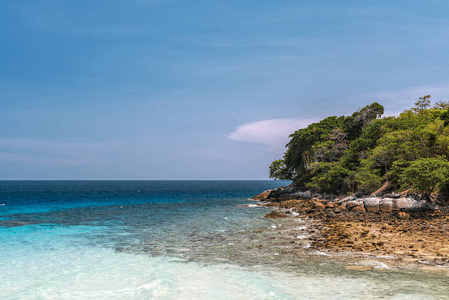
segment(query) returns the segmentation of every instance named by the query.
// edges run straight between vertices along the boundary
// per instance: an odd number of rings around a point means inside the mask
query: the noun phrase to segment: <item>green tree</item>
[[[446,109],[440,116],[441,120],[445,121],[444,122],[444,123],[445,128],[448,124],[449,126],[449,109]]]
[[[350,174],[350,172],[339,164],[334,165],[329,163],[319,163],[319,166],[316,167],[315,171],[316,176],[312,177],[310,182],[306,185],[310,188],[318,187],[322,191],[334,193],[340,192],[344,192],[349,189],[348,182],[348,177]]]
[[[375,119],[380,118],[384,112],[384,107],[375,101],[374,103],[373,103],[362,108],[353,114],[354,120],[354,121],[362,124],[362,131],[366,130],[365,129],[366,124],[367,124]]]
[[[380,187],[382,182],[382,178],[378,175],[378,170],[372,169],[368,169],[364,168],[358,171],[355,176],[355,180],[357,184],[358,189],[362,191],[366,194],[367,194],[371,193],[375,191]]]
[[[449,102],[447,101],[440,100],[434,104],[433,109],[444,110],[448,109],[449,107]]]
[[[279,159],[272,162],[269,168],[269,177],[274,179],[277,180],[292,180],[294,179],[294,175],[292,171],[288,169],[286,165],[285,164],[283,159]]]
[[[428,199],[433,191],[447,181],[449,174],[449,163],[444,156],[439,156],[441,157],[421,158],[412,162],[403,172],[400,177],[401,181],[411,187],[415,191],[424,195]]]
[[[419,97],[419,101],[418,99],[415,103],[415,107],[412,109],[416,112],[419,112],[424,110],[428,108],[430,105],[430,100],[431,96],[430,95],[426,95],[422,97]]]
[[[368,194],[375,191],[381,186],[382,180],[381,176],[379,174],[379,170],[375,168],[373,159],[366,159],[361,161],[361,167],[357,171],[355,177],[355,181],[357,184],[358,189],[362,191],[363,193]]]

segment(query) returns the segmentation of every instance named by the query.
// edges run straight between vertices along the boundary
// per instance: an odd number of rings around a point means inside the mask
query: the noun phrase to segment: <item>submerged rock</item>
[[[288,217],[287,215],[278,211],[275,210],[270,213],[266,215],[265,214],[265,218],[272,219],[280,218],[284,218]]]

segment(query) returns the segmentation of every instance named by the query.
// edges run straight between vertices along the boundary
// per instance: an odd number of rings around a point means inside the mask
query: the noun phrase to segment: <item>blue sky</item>
[[[289,134],[296,129],[330,115],[346,115],[376,100],[384,106],[387,114],[393,115],[411,107],[418,97],[431,93],[433,101],[449,99],[449,1],[270,1],[266,0],[248,1],[104,0],[90,1],[43,0],[0,1],[0,179],[267,179],[269,162],[281,157]]]

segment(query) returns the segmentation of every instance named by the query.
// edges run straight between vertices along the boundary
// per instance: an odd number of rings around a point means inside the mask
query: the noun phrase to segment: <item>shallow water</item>
[[[262,217],[269,209],[257,207],[241,207],[245,204],[254,204],[246,199],[264,190],[278,186],[282,183],[267,181],[199,181],[39,182],[10,182],[0,183],[0,217],[0,297],[6,299],[287,299],[379,299],[445,299],[449,293],[449,276],[405,270],[401,271],[381,270],[365,272],[346,270],[345,266],[326,256],[315,255],[306,249],[309,224],[299,219],[287,220],[267,220]]]

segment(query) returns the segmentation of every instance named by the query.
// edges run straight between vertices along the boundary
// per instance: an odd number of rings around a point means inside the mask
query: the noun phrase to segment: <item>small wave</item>
[[[303,225],[304,226],[299,226],[293,229],[294,230],[301,231],[306,230],[307,227]]]
[[[359,265],[366,266],[370,266],[374,268],[372,269],[390,269],[387,265],[381,262],[374,260],[364,260],[360,262]]]
[[[242,205],[242,207],[247,207],[251,208],[256,207],[263,207],[261,205],[257,204],[248,204],[246,205]]]

